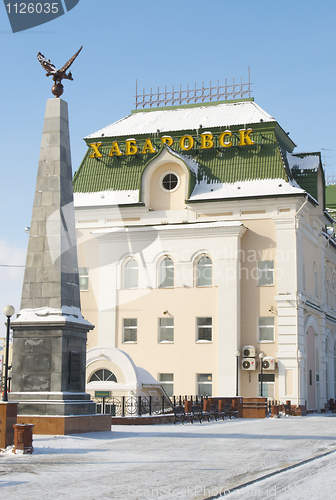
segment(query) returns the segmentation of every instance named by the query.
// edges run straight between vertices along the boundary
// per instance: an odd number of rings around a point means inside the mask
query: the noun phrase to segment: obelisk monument
[[[86,349],[87,333],[94,327],[81,316],[73,196],[71,159],[67,103],[57,96],[47,101],[45,115],[29,238],[20,311],[18,318],[11,323],[13,332],[12,392],[9,399],[19,402],[17,415],[43,415],[47,416],[86,415],[95,414],[95,404],[85,392]],[[60,78],[54,84],[59,94]]]

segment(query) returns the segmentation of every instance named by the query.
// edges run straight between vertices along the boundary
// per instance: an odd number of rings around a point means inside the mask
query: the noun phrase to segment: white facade
[[[83,314],[96,328],[89,334],[88,353],[104,356],[108,350],[119,349],[176,395],[209,393],[215,396],[234,396],[236,392],[236,355],[239,350],[239,395],[250,397],[260,395],[260,353],[270,359],[269,368],[264,368],[264,396],[283,402],[287,400],[309,410],[322,410],[328,398],[336,397],[335,339],[336,329],[336,245],[333,235],[330,239],[325,229],[332,221],[324,210],[324,179],[321,164],[315,160],[299,161],[301,170],[308,168],[318,172],[318,202],[296,182],[277,179],[248,179],[230,184],[199,181],[188,199],[190,177],[197,169],[197,161],[184,158],[168,147],[164,147],[160,153],[147,164],[142,173],[139,203],[135,205],[136,193],[132,190],[75,194],[79,266],[88,273],[88,285],[81,295]],[[255,347],[254,369],[242,369],[243,346]],[[212,278],[199,283],[200,259],[205,257]],[[171,189],[162,189],[163,181],[169,173],[176,177],[176,185]],[[128,124],[117,122],[113,130],[103,129],[105,133],[118,135],[117,128]],[[173,116],[165,116],[170,127]],[[146,116],[142,132],[147,133]],[[136,116],[133,121],[138,125],[140,117]],[[90,139],[100,136],[100,132],[92,135]],[[106,368],[113,366],[106,361]]]

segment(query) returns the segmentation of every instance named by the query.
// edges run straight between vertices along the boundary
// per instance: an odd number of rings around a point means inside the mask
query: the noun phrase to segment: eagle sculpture
[[[37,55],[37,58],[40,63],[47,73],[46,74],[47,77],[52,76],[55,83],[52,89],[52,93],[56,96],[54,97],[59,97],[63,92],[63,87],[62,83],[61,83],[63,79],[73,80],[71,70],[67,74],[66,72],[70,67],[83,48],[83,45],[64,65],[61,69],[57,69],[51,62],[50,60],[46,59],[44,55],[40,51]]]

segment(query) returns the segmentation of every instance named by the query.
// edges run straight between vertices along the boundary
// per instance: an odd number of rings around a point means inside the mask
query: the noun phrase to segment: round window
[[[175,190],[178,186],[179,182],[179,178],[178,177],[175,173],[171,172],[164,174],[161,179],[161,184],[163,189],[167,191],[171,191]]]

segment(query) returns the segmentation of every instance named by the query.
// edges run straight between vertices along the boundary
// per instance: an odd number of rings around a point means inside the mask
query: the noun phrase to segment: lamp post
[[[8,401],[8,375],[9,353],[9,346],[10,324],[10,319],[13,315],[15,312],[14,306],[8,305],[4,307],[3,312],[7,318],[7,322],[6,343],[6,360],[4,376],[4,388],[2,400],[6,402]]]
[[[265,355],[262,351],[259,355],[260,360],[261,374],[261,393],[261,397],[263,397],[263,360],[265,356]]]
[[[239,393],[239,363],[240,351],[236,351],[235,356],[236,354],[236,397],[238,397]]]

